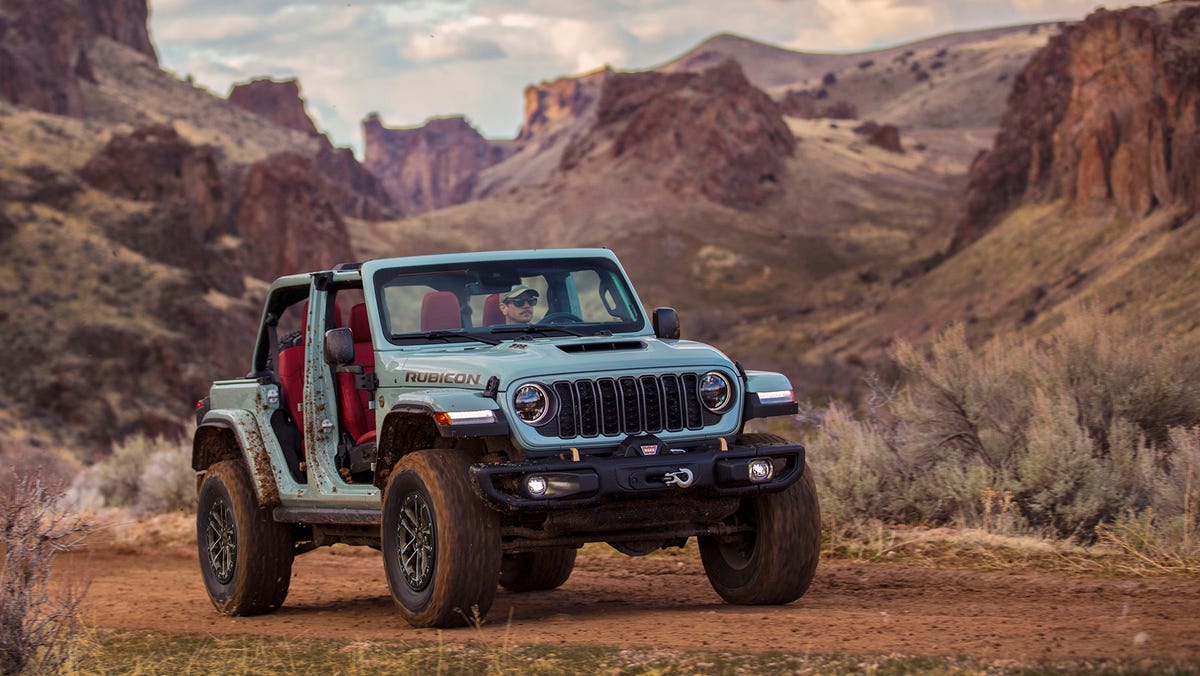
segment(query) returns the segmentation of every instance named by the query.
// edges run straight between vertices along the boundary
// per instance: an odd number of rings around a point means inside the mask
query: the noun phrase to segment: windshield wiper
[[[467,332],[462,332],[442,330],[435,330],[418,333],[392,334],[391,339],[397,339],[414,338],[437,339],[464,338],[484,343],[490,345],[498,345],[501,341]]]
[[[585,334],[565,327],[560,325],[534,324],[520,324],[518,325],[509,325],[492,328],[490,332],[494,334],[509,333],[528,333],[532,332],[541,333],[545,333],[549,331],[557,331],[578,337],[587,337],[594,334]]]

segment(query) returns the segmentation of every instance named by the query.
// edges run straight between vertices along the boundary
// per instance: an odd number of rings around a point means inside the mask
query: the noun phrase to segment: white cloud
[[[640,69],[667,62],[717,32],[733,32],[768,43],[809,51],[859,51],[956,30],[1038,21],[1081,18],[1100,3],[1088,0],[353,0],[254,0],[151,0],[151,32],[164,66],[217,92],[226,93],[232,83],[260,77],[297,77],[317,124],[340,144],[361,145],[361,119],[377,110],[389,126],[416,125],[433,116],[465,114],[489,136],[512,137],[522,116],[522,91],[526,85],[610,65],[620,69]]]

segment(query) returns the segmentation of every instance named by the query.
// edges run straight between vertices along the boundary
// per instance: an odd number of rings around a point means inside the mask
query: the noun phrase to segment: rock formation
[[[868,143],[895,153],[904,153],[900,138],[900,132],[897,126],[890,124],[882,124],[872,121],[868,121],[852,129],[855,133],[865,137]]]
[[[617,73],[606,80],[597,111],[597,124],[591,133],[564,152],[562,164],[568,170],[597,148],[607,147],[613,158],[639,160],[649,173],[659,176],[671,191],[695,191],[715,202],[736,208],[751,208],[761,203],[778,189],[778,179],[795,147],[795,140],[784,121],[780,107],[763,92],[750,84],[735,61],[729,61],[701,73]]]
[[[461,203],[470,197],[476,175],[482,170],[503,160],[508,154],[507,145],[487,140],[461,116],[431,119],[422,126],[413,128],[385,128],[378,115],[372,115],[363,121],[364,139],[364,166],[379,179],[395,205],[405,214],[413,214]]]
[[[341,215],[370,220],[390,218],[397,215],[391,199],[377,178],[359,163],[350,149],[334,147],[328,136],[320,133],[307,112],[297,79],[279,81],[265,78],[233,86],[228,99],[231,103],[267,119],[282,127],[294,130],[319,139],[319,150],[315,159],[318,169],[329,180],[330,196]]]
[[[527,87],[524,93],[525,102],[524,117],[518,140],[544,139],[554,131],[575,121],[583,119],[593,113],[605,81],[615,72],[607,68],[578,77],[566,77]]]
[[[271,120],[280,126],[316,136],[319,132],[306,111],[305,103],[300,94],[298,81],[294,79],[280,80],[261,78],[233,86],[227,99],[233,104]]]
[[[234,231],[245,242],[245,255],[254,274],[269,280],[287,274],[331,267],[339,263],[354,260],[346,227],[325,189],[325,181],[312,159],[295,153],[280,153],[250,167],[244,181],[240,203],[233,217]]]
[[[111,2],[92,2],[88,0],[3,0],[0,4],[0,97],[14,104],[60,115],[82,116],[83,110],[80,82],[93,80],[87,53],[91,45],[98,37],[113,39],[158,61],[145,26],[148,13],[146,0],[115,0]]]
[[[1138,217],[1161,205],[1180,205],[1194,214],[1200,194],[1200,1],[1177,0],[1150,7],[1136,7],[1116,12],[1101,9],[1051,39],[1017,77],[993,148],[976,159],[970,173],[967,209],[950,249],[956,251],[978,238],[1002,214],[1022,198],[1062,199],[1074,210],[1114,209],[1125,216]]]

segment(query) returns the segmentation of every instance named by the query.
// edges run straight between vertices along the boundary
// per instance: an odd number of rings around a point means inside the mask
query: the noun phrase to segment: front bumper
[[[542,511],[589,506],[612,500],[647,498],[662,495],[717,498],[747,496],[780,491],[799,479],[805,465],[805,448],[798,443],[760,446],[731,445],[724,450],[715,448],[649,456],[597,457],[585,456],[576,461],[555,458],[503,463],[473,465],[471,471],[477,491],[488,504],[501,511]],[[751,480],[751,462],[759,458],[770,461],[770,478]],[[540,497],[531,493],[525,481],[530,477],[540,477],[547,488]]]

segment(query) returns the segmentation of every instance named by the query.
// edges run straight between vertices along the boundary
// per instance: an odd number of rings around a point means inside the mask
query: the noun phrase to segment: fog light
[[[542,497],[546,492],[548,485],[546,478],[540,475],[530,475],[525,480],[525,487],[527,492],[534,497]]]
[[[749,462],[748,466],[749,478],[751,482],[758,483],[766,481],[772,478],[773,474],[773,464],[771,460],[767,459],[754,459]]]

